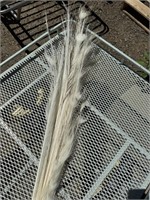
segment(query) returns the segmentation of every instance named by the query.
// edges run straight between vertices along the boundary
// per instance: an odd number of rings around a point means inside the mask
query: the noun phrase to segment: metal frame
[[[138,63],[133,59],[124,53],[120,50],[118,49],[110,43],[92,31],[88,29],[86,30],[101,42],[104,44],[109,47],[116,52],[125,59],[129,61],[133,64],[134,64],[137,69],[142,71],[148,74],[149,75],[150,75],[150,71]],[[35,39],[35,40],[24,47],[1,63],[0,66],[1,67],[7,63],[11,60],[13,59],[21,53],[23,52],[33,45],[37,42],[46,37],[48,37],[49,33],[51,33],[57,30],[68,21],[64,21],[59,24],[55,26],[49,30],[47,31],[39,37]],[[71,21],[75,22],[76,21],[71,20]]]
[[[3,15],[8,14],[6,13],[11,13],[16,20],[20,20],[21,11],[22,7],[26,5],[32,1],[21,0],[23,1],[19,2],[14,3],[16,4],[10,5],[9,6],[10,1],[1,1],[1,9],[3,5],[4,7],[5,5],[6,9],[0,10],[0,14]],[[13,11],[16,10],[17,10],[17,13]]]

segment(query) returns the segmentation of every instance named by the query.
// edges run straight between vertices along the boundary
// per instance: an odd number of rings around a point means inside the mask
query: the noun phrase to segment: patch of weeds
[[[137,61],[137,62],[147,69],[150,70],[150,53],[148,52],[144,52],[143,56]],[[149,78],[148,77],[148,74],[144,72],[139,72],[140,76],[141,76],[145,79]]]

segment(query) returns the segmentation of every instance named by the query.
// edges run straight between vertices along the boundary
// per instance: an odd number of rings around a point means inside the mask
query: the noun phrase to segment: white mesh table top
[[[93,53],[96,49],[97,54],[92,55],[95,61],[93,68],[89,73],[88,80],[85,86],[88,99],[88,103],[82,114],[87,118],[87,122],[80,126],[78,132],[78,138],[76,148],[68,162],[60,183],[57,194],[58,199],[69,200],[109,200],[123,200],[127,198],[128,189],[141,188],[145,188],[148,184],[150,177],[149,173],[150,169],[150,137],[149,128],[150,118],[149,114],[150,102],[150,85],[145,81],[126,67],[122,65],[118,61],[96,45],[93,45]],[[50,45],[48,41],[41,47],[1,75],[1,117],[0,121],[1,127],[1,173],[0,194],[2,200],[30,200],[32,195],[45,130],[46,123],[45,114],[45,110],[49,92],[50,85],[52,81],[52,77],[48,69],[47,62],[44,56],[44,48],[50,49]],[[56,43],[59,43],[59,37],[56,37]]]

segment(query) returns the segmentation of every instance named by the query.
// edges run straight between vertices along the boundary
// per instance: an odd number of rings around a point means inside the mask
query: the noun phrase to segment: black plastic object
[[[145,190],[143,189],[131,189],[133,190],[129,190],[128,196],[128,200],[138,200],[142,199],[149,200],[149,193],[147,194],[145,194]]]

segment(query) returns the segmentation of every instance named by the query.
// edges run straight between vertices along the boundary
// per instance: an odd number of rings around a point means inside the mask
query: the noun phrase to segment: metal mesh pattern
[[[149,172],[150,161],[149,163],[144,155],[143,155],[131,145],[130,145],[121,158],[116,164],[98,189],[97,193],[91,200],[100,199],[98,200],[103,199],[101,200],[108,199],[126,199],[126,191],[133,187],[135,188],[139,188],[141,183],[141,181],[142,183],[148,174]]]
[[[95,45],[93,45],[93,52],[90,57],[90,60],[94,59],[95,63],[92,67],[88,75],[86,84],[84,86],[84,95],[88,97],[88,102],[82,114],[88,120],[78,128],[77,144],[71,157],[68,161],[57,192],[58,199],[73,200],[77,200],[82,199],[86,200],[91,199],[117,199],[124,200],[127,196],[128,188],[140,188],[147,183],[149,171],[149,161],[150,157],[148,153],[150,144],[149,137],[149,109],[150,85],[120,63],[107,53]],[[0,120],[1,128],[2,153],[1,172],[1,182],[0,187],[2,200],[12,199],[13,200],[30,200],[34,185],[44,134],[46,123],[45,110],[52,80],[44,54],[46,48],[50,49],[50,43],[48,42],[26,58],[14,66],[1,76],[2,80],[2,104],[1,111],[2,119]],[[54,44],[59,47],[60,41],[57,36]]]
[[[27,147],[37,158],[39,158],[43,139],[43,135],[45,128],[45,115],[42,115],[45,113],[46,101],[46,96],[47,98],[49,92],[45,87],[49,88],[50,86],[51,77],[47,74],[36,83],[31,88],[27,90],[21,95],[16,98],[12,101],[6,106],[4,108],[1,113],[1,114],[4,120],[5,118],[5,123],[8,124],[11,129],[15,134]],[[25,115],[21,116],[14,115],[14,111],[19,107],[21,111],[21,109],[23,109],[28,111]],[[43,89],[43,97],[41,104],[37,104],[38,90]],[[32,122],[32,127],[31,125],[29,122]],[[20,104],[21,106],[20,108],[19,106]],[[16,129],[17,126],[17,131]]]
[[[33,166],[33,159],[32,161],[23,150],[13,139],[8,135],[8,131],[5,131],[5,129],[1,128],[2,149],[2,153],[1,172],[1,183],[0,188],[1,186],[1,191],[2,199],[9,199],[14,200],[19,199],[21,200],[30,199],[29,197],[31,196],[35,180],[37,167],[36,168],[34,164]]]
[[[5,103],[7,101],[11,98],[21,90],[32,82],[42,74],[45,70],[41,65],[40,63],[35,60],[33,60],[30,58],[31,59],[27,59],[26,62],[23,62],[16,66],[17,72],[15,72],[15,66],[14,69],[9,71],[5,76],[6,78],[9,74],[10,78],[6,79],[1,83],[1,88],[2,94],[1,103]],[[34,73],[34,77],[33,75]]]
[[[150,151],[150,142],[148,138],[149,138],[149,122],[138,113],[136,112],[138,111],[134,110],[127,104],[123,101],[119,99],[117,101],[113,103],[109,109],[109,110],[106,111],[105,114],[107,117],[118,125],[118,127],[121,127],[123,131],[127,133],[130,137],[134,139],[134,141],[140,144],[143,148],[147,149],[147,151]],[[116,113],[114,116],[113,113]],[[144,131],[144,135],[143,133]]]
[[[66,172],[62,181],[62,186],[66,186],[65,189],[71,200],[72,199],[82,199],[86,193],[94,183],[97,177],[104,171],[106,166],[107,166],[123,145],[125,143],[125,139],[114,130],[103,120],[92,111],[88,108],[86,108],[84,113],[87,118],[87,122],[79,128],[79,133],[78,144],[75,151],[73,155],[73,160],[69,164],[68,168],[70,168]],[[69,183],[68,180],[72,180]]]

